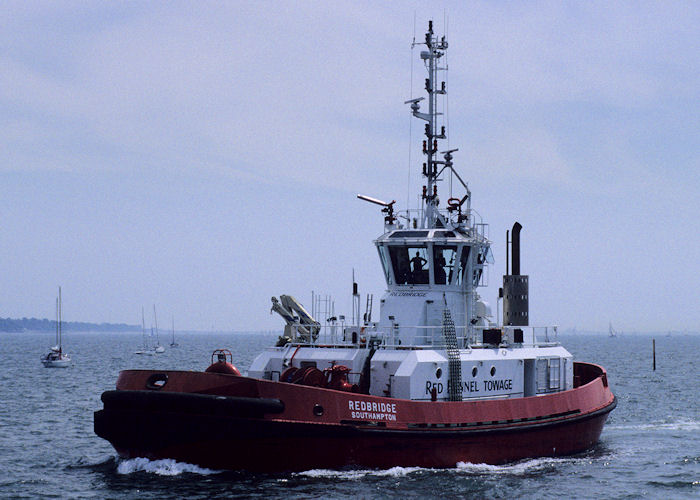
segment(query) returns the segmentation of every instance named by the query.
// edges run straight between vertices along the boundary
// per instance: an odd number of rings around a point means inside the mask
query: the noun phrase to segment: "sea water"
[[[127,368],[201,370],[209,365],[214,348],[230,348],[236,364],[244,370],[260,350],[276,341],[275,335],[220,333],[177,334],[180,347],[155,356],[134,355],[142,340],[139,333],[66,333],[63,346],[75,362],[69,369],[47,369],[40,364],[40,356],[52,345],[53,333],[0,333],[0,498],[214,498],[218,497],[299,498],[633,498],[700,498],[700,372],[697,359],[700,354],[700,334],[624,334],[614,338],[604,334],[564,334],[559,338],[578,360],[603,364],[619,404],[609,417],[598,446],[573,457],[531,459],[501,466],[461,463],[450,469],[396,468],[381,470],[350,469],[341,471],[322,469],[283,474],[253,474],[212,470],[171,460],[119,459],[111,446],[93,433],[93,412],[101,408],[100,393],[113,388],[119,371]],[[652,371],[652,338],[656,339],[656,371]]]

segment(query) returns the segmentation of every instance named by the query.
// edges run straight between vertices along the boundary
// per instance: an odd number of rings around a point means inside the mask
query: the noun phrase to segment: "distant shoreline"
[[[31,318],[11,319],[13,318],[0,318],[0,332],[5,333],[30,332],[52,332],[56,330],[56,321],[54,320]],[[84,322],[62,322],[62,328],[66,331],[72,331],[77,332],[81,331],[88,332],[117,332],[140,331],[141,327],[137,325],[103,323],[99,324]]]

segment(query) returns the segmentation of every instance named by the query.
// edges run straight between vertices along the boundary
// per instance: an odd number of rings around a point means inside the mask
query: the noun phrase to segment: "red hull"
[[[228,375],[192,372],[125,371],[120,374],[116,389],[104,394],[105,409],[95,413],[95,432],[112,443],[122,457],[170,458],[211,468],[259,471],[280,471],[353,466],[386,468],[394,466],[453,467],[459,462],[499,464],[530,457],[567,455],[586,450],[597,442],[608,414],[615,406],[615,399],[608,387],[604,370],[596,365],[577,363],[574,370],[582,385],[571,390],[544,396],[500,400],[457,402],[421,402],[384,398]],[[165,378],[168,382],[160,389],[146,389],[149,379]]]

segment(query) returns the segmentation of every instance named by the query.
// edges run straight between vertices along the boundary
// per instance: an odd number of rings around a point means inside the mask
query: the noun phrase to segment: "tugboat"
[[[268,472],[351,467],[387,468],[396,466],[453,467],[460,462],[500,464],[531,457],[571,455],[587,450],[597,443],[608,415],[617,405],[603,367],[576,361],[557,341],[557,328],[529,326],[528,277],[520,272],[520,224],[515,223],[508,241],[512,264],[506,271],[498,301],[503,310],[502,321],[494,323],[489,305],[477,291],[486,284],[487,266],[493,262],[486,225],[471,207],[471,192],[453,166],[454,149],[441,152],[438,143],[446,138],[446,127],[439,125],[438,96],[446,94],[445,82],[439,82],[440,62],[448,47],[445,37],[436,37],[430,21],[420,56],[426,67],[427,112],[420,111],[423,98],[408,100],[413,116],[425,122],[422,208],[395,213],[394,203],[362,195],[357,197],[382,206],[384,233],[375,240],[387,288],[381,301],[378,321],[372,321],[371,295],[361,316],[359,295],[353,282],[353,309],[351,322],[313,299],[311,313],[289,294],[272,299],[272,308],[286,320],[284,337],[256,357],[244,377],[233,364],[230,351],[217,349],[205,372],[130,370],[120,372],[115,389],[102,393],[103,409],[95,412],[94,432],[111,443],[121,457],[169,458],[211,468]],[[447,173],[456,178],[464,192],[440,205],[437,184]]]

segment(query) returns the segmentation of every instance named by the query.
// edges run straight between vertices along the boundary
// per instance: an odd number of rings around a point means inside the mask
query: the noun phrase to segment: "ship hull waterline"
[[[173,459],[209,468],[261,472],[300,471],[314,469],[413,467],[450,468],[461,462],[501,464],[528,458],[572,455],[589,449],[597,443],[608,415],[617,402],[608,387],[604,370],[596,365],[577,363],[579,370],[599,375],[572,390],[535,397],[485,401],[453,402],[421,402],[384,398],[227,375],[192,372],[125,371],[121,373],[116,390],[103,393],[105,408],[95,413],[95,433],[111,442],[121,458]],[[168,377],[166,384],[158,389],[146,389],[149,380]],[[352,411],[356,403],[358,408],[378,408],[380,412]]]

